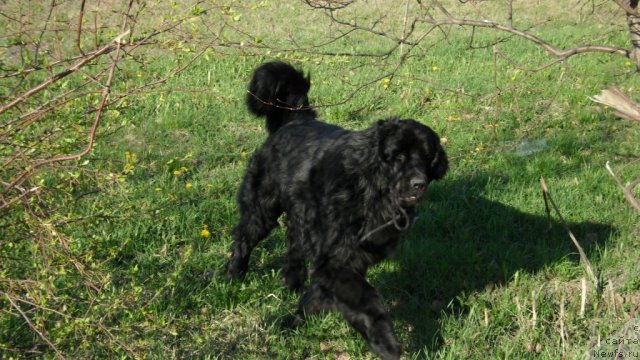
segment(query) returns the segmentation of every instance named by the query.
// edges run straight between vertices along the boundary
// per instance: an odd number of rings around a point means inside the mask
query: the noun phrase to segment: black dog
[[[306,262],[310,261],[312,269],[309,284],[300,301],[297,320],[316,312],[335,309],[358,331],[364,336],[372,351],[385,359],[398,359],[401,351],[394,334],[391,318],[380,295],[365,279],[367,268],[388,256],[395,248],[402,233],[411,226],[416,205],[423,196],[430,181],[440,179],[448,169],[448,161],[437,134],[428,127],[413,120],[392,119],[379,121],[371,128],[361,131],[351,131],[319,121],[307,98],[311,81],[302,72],[283,62],[268,62],[257,68],[250,83],[247,101],[248,109],[258,116],[265,116],[269,136],[264,145],[255,152],[246,171],[238,196],[240,221],[234,230],[232,252],[227,268],[228,275],[239,278],[246,272],[251,251],[276,226],[279,215],[286,213],[288,261],[284,274],[287,286],[293,290],[304,290],[307,277]]]

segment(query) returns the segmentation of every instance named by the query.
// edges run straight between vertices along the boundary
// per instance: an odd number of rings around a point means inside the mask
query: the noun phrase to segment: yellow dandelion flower
[[[210,233],[208,229],[208,225],[207,224],[203,224],[202,227],[202,229],[200,233],[201,236],[206,238],[209,237],[210,237]]]
[[[156,187],[155,190],[157,192],[159,192],[163,190],[159,187]]]
[[[248,156],[247,152],[243,150],[241,153],[241,157],[244,159],[246,159]]]
[[[191,189],[193,187],[192,183],[186,183],[185,186],[186,189]]]
[[[625,61],[624,65],[627,66],[631,66],[634,64],[630,61],[628,60],[626,61]]]
[[[176,176],[178,176],[182,173],[181,172],[180,170],[176,170],[172,173]]]
[[[432,71],[438,71],[441,69],[437,66],[432,66]]]

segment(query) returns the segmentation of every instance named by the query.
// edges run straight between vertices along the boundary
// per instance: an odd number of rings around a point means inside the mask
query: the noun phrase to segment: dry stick
[[[615,115],[627,120],[636,121],[640,121],[640,106],[627,95],[616,87],[612,86],[604,90],[599,94],[588,98],[593,101],[613,108]]]
[[[127,30],[119,35],[111,42],[89,56],[84,58],[73,66],[72,67],[57,74],[19,96],[12,101],[0,107],[0,114],[1,114],[13,107],[25,101],[29,97],[39,92],[59,80],[75,72],[96,58],[104,54],[120,48],[121,44],[121,39],[130,32]],[[113,42],[117,45],[114,47]]]
[[[403,38],[406,39],[407,35],[407,25],[409,6],[409,1],[407,0],[405,2],[405,8],[403,20]],[[401,60],[403,54],[404,48],[404,43],[401,43],[399,49],[399,54]]]
[[[625,197],[630,203],[635,210],[640,214],[640,204],[634,196],[632,192],[633,188],[640,183],[640,179],[634,181],[626,186],[622,183],[621,179],[614,173],[610,165],[609,161],[607,161],[605,166],[606,168],[614,179],[617,184],[621,189]]]
[[[587,282],[586,280],[583,276],[581,279],[581,290],[582,288],[581,297],[581,303],[579,316],[580,318],[584,318],[586,308],[587,294]]]
[[[4,293],[5,297],[9,301],[13,308],[15,308],[26,322],[30,328],[48,344],[56,354],[56,357],[60,359],[66,359],[63,355],[51,341],[39,330],[35,327],[28,317],[22,310],[11,298],[8,294]]]
[[[597,291],[601,288],[596,274],[586,254],[573,233],[564,219],[557,206],[550,194],[544,178],[540,178],[540,184],[543,191],[543,197],[545,202],[545,206],[548,216],[550,216],[548,205],[549,202],[553,207],[561,222],[579,253],[581,261],[585,269],[587,274],[593,282],[594,286]]]
[[[561,298],[560,307],[559,324],[560,322],[560,334],[562,345],[562,359],[566,358],[565,357],[567,338],[567,334],[565,328],[564,320],[565,316],[565,298],[564,293]]]
[[[26,191],[22,191],[21,194],[8,201],[2,201],[2,203],[0,203],[0,210],[8,207],[24,198],[29,195],[37,191],[40,187],[35,187]]]
[[[532,290],[531,296],[532,306],[532,316],[531,323],[533,328],[535,328],[537,323],[537,298],[535,290]]]
[[[520,302],[520,298],[517,296],[515,296],[514,301],[516,306],[517,312],[517,314],[516,315],[520,324],[524,324],[526,323],[525,318],[526,317],[524,314],[523,308]]]
[[[618,309],[617,307],[616,296],[614,285],[612,281],[611,282],[610,280],[609,285],[610,302],[613,306],[613,309],[614,315],[618,316],[617,315]]]
[[[129,354],[132,358],[136,358],[137,357],[135,352],[124,343],[121,341],[115,336],[101,323],[97,323],[96,325],[104,332],[120,347],[124,350],[129,353]]]
[[[489,325],[489,311],[485,306],[483,310],[484,312],[484,323],[485,327],[488,327]]]

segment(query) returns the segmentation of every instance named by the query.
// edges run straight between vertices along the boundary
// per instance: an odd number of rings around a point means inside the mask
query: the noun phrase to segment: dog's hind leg
[[[252,251],[259,242],[266,237],[269,233],[277,224],[277,220],[279,213],[273,212],[269,214],[261,213],[257,211],[260,214],[253,213],[245,215],[238,225],[235,228],[233,232],[234,241],[232,245],[232,254],[227,265],[227,275],[230,277],[242,277],[246,273],[248,266],[250,256]]]
[[[242,185],[238,199],[240,212],[240,221],[234,229],[233,234],[232,254],[227,265],[227,276],[232,277],[242,277],[247,271],[250,255],[255,246],[270,233],[273,228],[277,226],[277,219],[283,213],[278,201],[277,192],[262,178],[263,174],[258,171],[257,161],[253,161],[248,170]]]
[[[319,291],[314,289],[323,289],[323,294],[309,294],[308,298],[314,301],[308,301],[309,305],[301,304],[305,313],[327,307],[336,308],[349,323],[353,327],[364,336],[371,350],[377,354],[383,359],[399,359],[401,351],[400,345],[396,339],[391,318],[379,294],[365,279],[362,274],[347,267],[333,267],[328,264],[317,269],[312,276],[311,291]],[[324,304],[318,300],[324,300]]]

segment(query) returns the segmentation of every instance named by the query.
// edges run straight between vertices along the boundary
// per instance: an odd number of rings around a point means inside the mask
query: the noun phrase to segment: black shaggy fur
[[[265,116],[269,136],[263,146],[255,152],[246,171],[238,196],[240,223],[234,228],[232,252],[227,268],[228,276],[241,277],[247,270],[251,250],[276,226],[279,215],[286,213],[288,261],[284,274],[286,284],[290,289],[303,291],[296,319],[302,320],[307,314],[336,309],[366,339],[372,351],[385,359],[398,359],[401,351],[393,330],[391,318],[380,295],[365,279],[367,268],[388,256],[395,248],[403,232],[411,226],[416,205],[423,196],[429,182],[439,179],[447,172],[448,161],[437,134],[427,126],[413,120],[388,119],[379,121],[367,130],[351,131],[319,121],[308,100],[309,78],[284,62],[269,62],[257,68],[249,85],[247,106],[256,116]],[[307,285],[307,262],[311,265],[310,279]]]

